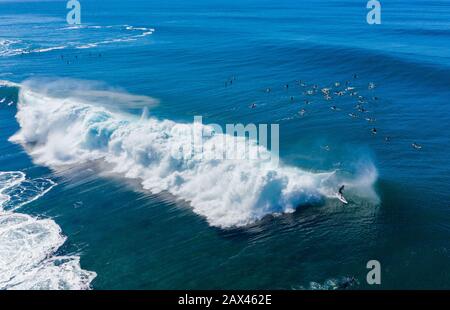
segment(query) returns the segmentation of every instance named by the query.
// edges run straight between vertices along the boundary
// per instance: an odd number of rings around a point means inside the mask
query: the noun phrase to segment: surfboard
[[[342,203],[347,204],[348,204],[348,202],[343,195],[337,194],[336,196]]]

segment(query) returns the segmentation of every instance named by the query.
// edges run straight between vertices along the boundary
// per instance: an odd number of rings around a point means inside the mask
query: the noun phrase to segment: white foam
[[[20,84],[12,82],[5,80],[0,80],[0,87],[4,87],[17,88],[21,86]]]
[[[112,33],[115,37],[96,42],[88,42],[81,44],[74,42],[70,42],[66,45],[60,45],[32,48],[30,44],[19,40],[0,39],[0,56],[13,56],[37,53],[43,53],[70,48],[81,49],[88,49],[97,47],[100,45],[106,45],[116,43],[137,41],[140,38],[153,34],[156,30],[154,28],[140,27],[136,27],[128,25],[76,25],[60,28],[58,30],[78,30],[83,31],[86,29],[93,29],[97,30],[108,29],[113,29],[116,33]],[[117,38],[117,32],[121,33]]]
[[[155,28],[137,27],[126,25],[125,25],[125,29],[132,31],[141,31],[142,33],[138,35],[133,36],[136,37],[144,37],[150,35],[151,35],[155,32]]]
[[[150,35],[154,34],[153,33],[153,31],[145,31],[147,32],[143,32],[142,34],[134,36],[137,37],[144,37]]]
[[[345,183],[350,191],[355,188],[362,197],[374,194],[372,186],[377,177],[376,169],[370,163],[365,166],[361,175],[356,178],[342,179],[333,171],[324,173],[316,173],[285,165],[274,166],[270,160],[251,161],[247,160],[199,160],[187,156],[186,148],[182,148],[180,158],[173,158],[173,150],[185,146],[193,129],[193,124],[181,124],[166,120],[159,120],[151,117],[142,121],[139,117],[111,111],[104,106],[97,104],[98,97],[91,101],[81,100],[71,94],[58,97],[48,95],[49,82],[45,91],[22,87],[19,95],[18,112],[16,116],[21,128],[10,140],[32,146],[28,148],[30,154],[36,162],[56,169],[65,165],[78,164],[100,159],[112,164],[113,168],[107,171],[121,174],[126,177],[141,180],[142,186],[154,193],[167,191],[179,198],[189,202],[195,212],[206,218],[210,225],[222,227],[244,226],[260,219],[266,215],[292,212],[300,205],[326,197],[334,197],[339,184]],[[216,144],[218,139],[237,139],[230,136],[214,135],[204,141],[205,150]],[[203,131],[213,131],[209,126],[203,126]],[[268,150],[261,149],[262,154]]]
[[[27,49],[28,45],[23,43],[21,40],[0,39],[0,56],[13,56],[21,54],[26,52],[26,47]]]
[[[62,234],[60,228],[54,221],[47,219],[37,219],[25,214],[9,213],[0,212],[0,289],[88,289],[90,283],[95,277],[95,273],[82,270],[79,263],[79,257],[74,256],[64,257],[53,256],[55,251],[64,243],[66,238]]]
[[[62,234],[60,227],[52,219],[40,219],[24,214],[15,213],[3,210],[4,207],[9,205],[11,209],[15,209],[41,197],[55,185],[54,181],[49,182],[44,179],[28,180],[23,172],[18,171],[14,172],[0,172],[0,289],[88,289],[91,282],[97,274],[87,271],[81,269],[78,256],[68,256],[60,257],[54,255],[56,250],[63,245],[66,239]],[[10,195],[19,188],[23,190],[17,197]],[[52,184],[41,187],[36,184]],[[31,190],[25,189],[31,185]]]
[[[90,289],[90,284],[97,275],[93,272],[87,271],[80,268],[80,258],[76,256],[65,256],[63,257],[56,257],[45,260],[37,267],[29,270],[17,276],[11,281],[10,281],[8,289],[13,290],[86,290]]]
[[[30,53],[43,53],[55,50],[61,50],[67,48],[67,46],[53,46],[55,47],[39,48],[35,49],[30,51]]]
[[[3,205],[9,201],[11,197],[3,192],[9,189],[21,184],[25,179],[25,174],[22,172],[0,172],[0,210],[3,210]]]
[[[112,25],[110,26],[82,26],[75,28],[64,28],[67,29],[83,29],[81,28],[91,29],[96,28],[94,29],[114,28],[123,29],[134,32],[141,32],[140,34],[115,38],[110,39],[96,42],[92,42],[76,46],[75,48],[80,49],[86,49],[98,47],[100,45],[106,45],[114,43],[127,42],[137,41],[137,38],[144,37],[151,35],[155,32],[155,28],[140,27],[136,27],[128,25],[124,25],[116,26]]]
[[[342,277],[338,278],[334,278],[328,279],[323,283],[315,282],[310,282],[308,287],[301,286],[297,286],[291,288],[297,290],[339,290],[350,289],[351,287],[359,285],[359,282],[353,277]]]
[[[88,43],[90,44],[80,45],[75,47],[75,48],[80,49],[87,49],[96,47],[99,45],[96,43]]]
[[[19,40],[12,40],[4,39],[0,39],[0,46],[9,46],[13,44],[16,44],[22,42]]]
[[[1,192],[2,195],[8,197],[7,201],[0,201],[0,207],[4,210],[10,210],[12,211],[17,209],[40,198],[50,191],[51,189],[57,185],[55,182],[49,179],[39,178],[31,180],[24,180],[18,184],[4,188]]]

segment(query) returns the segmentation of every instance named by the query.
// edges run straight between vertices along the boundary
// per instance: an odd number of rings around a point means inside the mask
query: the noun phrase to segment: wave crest
[[[159,120],[155,118],[142,119],[138,117],[110,109],[100,104],[98,96],[89,101],[70,95],[52,96],[22,85],[19,96],[17,119],[21,129],[11,140],[28,146],[29,153],[37,163],[56,168],[66,165],[73,165],[101,159],[113,165],[109,172],[119,173],[126,177],[140,180],[143,187],[154,193],[166,191],[181,199],[189,202],[194,212],[204,217],[210,225],[225,228],[249,225],[267,215],[293,212],[299,205],[316,202],[325,197],[334,198],[338,184],[347,184],[350,191],[354,188],[359,195],[375,195],[372,188],[377,176],[375,167],[371,164],[367,165],[360,176],[352,179],[339,176],[336,171],[317,173],[282,164],[276,166],[269,160],[252,161],[248,160],[218,160],[198,159],[187,156],[173,157],[171,151],[190,139],[189,132],[193,131],[193,124],[182,124],[167,120]],[[206,139],[205,144],[212,143],[220,134]],[[203,130],[208,131],[213,130],[208,126],[203,126]],[[270,152],[264,148],[262,152]]]

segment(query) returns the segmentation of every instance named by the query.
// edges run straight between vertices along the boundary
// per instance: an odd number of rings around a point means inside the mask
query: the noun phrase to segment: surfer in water
[[[418,150],[422,149],[422,146],[414,142],[413,144],[412,142],[412,147]]]
[[[345,185],[343,185],[339,188],[338,192],[338,196],[337,194],[339,200],[345,204],[349,204],[348,203],[343,194],[344,188],[345,190]]]

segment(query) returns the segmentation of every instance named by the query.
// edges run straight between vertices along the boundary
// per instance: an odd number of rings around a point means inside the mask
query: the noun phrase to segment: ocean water
[[[446,1],[382,1],[382,25],[367,25],[365,1],[249,1],[196,0],[192,1],[104,1],[82,0],[81,27],[66,24],[66,1],[0,1],[0,219],[0,289],[337,289],[350,277],[356,278],[351,289],[450,289],[450,167],[449,163],[450,83],[450,3]],[[210,124],[279,124],[280,165],[270,161],[204,160],[171,157],[171,150],[189,141],[195,115],[203,117],[204,131],[210,131]],[[366,283],[367,261],[378,260],[382,268],[382,285],[373,287]],[[334,195],[342,183],[349,205],[341,204]],[[330,87],[329,101],[320,91]],[[207,144],[225,136],[219,134],[209,138]]]

